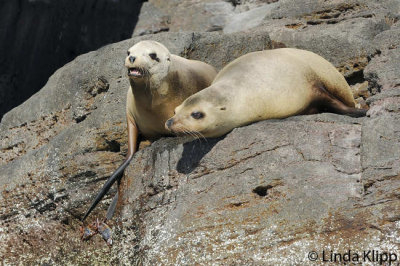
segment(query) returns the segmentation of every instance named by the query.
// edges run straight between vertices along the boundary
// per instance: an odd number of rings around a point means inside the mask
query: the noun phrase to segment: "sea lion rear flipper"
[[[326,89],[324,85],[320,84],[314,85],[314,91],[317,96],[315,101],[311,105],[305,113],[309,114],[316,113],[313,112],[316,108],[319,109],[319,112],[330,112],[349,116],[354,117],[361,117],[366,116],[368,109],[361,109],[349,106],[344,103]]]
[[[111,220],[111,219],[113,216],[115,212],[117,202],[118,202],[119,195],[118,191],[117,191],[107,211],[106,218],[106,220]]]
[[[115,182],[121,178],[125,169],[128,165],[131,159],[132,158],[127,158],[118,168],[107,181],[97,195],[89,208],[82,219],[83,222],[86,218],[97,205]]]
[[[327,103],[327,108],[326,106],[327,111],[335,113],[349,116],[354,117],[361,117],[366,116],[366,114],[368,110],[364,109],[354,108],[356,107],[350,107],[346,105],[337,99],[335,98],[331,98]]]
[[[87,211],[82,219],[83,222],[86,218],[97,205],[115,182],[120,180],[126,167],[128,166],[133,157],[133,154],[137,151],[138,134],[138,130],[135,123],[134,119],[127,115],[128,140],[128,151],[127,156],[125,160],[117,169],[106,182],[93,201],[91,205]],[[117,200],[114,203],[114,199],[112,204],[116,204]],[[110,219],[114,211],[110,210],[112,212]],[[110,205],[109,209],[112,207]],[[113,207],[115,211],[115,206]]]

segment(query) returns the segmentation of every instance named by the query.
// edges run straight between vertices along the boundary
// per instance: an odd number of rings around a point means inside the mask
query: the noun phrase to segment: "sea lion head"
[[[193,95],[186,99],[182,104],[175,108],[175,112],[174,116],[166,121],[165,128],[178,135],[186,134],[198,137],[215,137],[220,136],[232,129],[229,120],[229,109],[226,105],[226,98],[221,96],[216,90],[207,91],[210,87]]]
[[[125,60],[125,66],[128,71],[128,75],[129,79],[137,82],[142,80],[149,79],[158,83],[165,78],[168,74],[170,63],[170,59],[171,55],[168,49],[163,45],[155,41],[149,41],[147,40],[138,42],[127,51],[127,56]]]

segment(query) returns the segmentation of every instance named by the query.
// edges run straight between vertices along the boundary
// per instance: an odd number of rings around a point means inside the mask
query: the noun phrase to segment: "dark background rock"
[[[398,253],[400,226],[400,140],[399,33],[399,2],[394,0],[338,1],[285,0],[199,1],[192,0],[160,1],[146,2],[157,7],[144,9],[133,34],[157,32],[161,21],[156,16],[179,16],[168,21],[168,32],[135,37],[80,56],[54,73],[42,90],[20,106],[6,114],[0,125],[0,259],[4,264],[171,264],[220,264],[224,265],[309,264],[307,253],[314,250],[321,256],[322,250],[337,252],[375,250]],[[341,71],[356,90],[363,87],[365,91],[356,93],[370,107],[368,117],[356,119],[332,114],[322,114],[259,122],[233,131],[219,139],[193,140],[186,138],[164,138],[139,151],[128,168],[121,187],[122,197],[118,205],[118,213],[113,224],[114,246],[109,249],[97,234],[89,243],[79,240],[80,219],[95,193],[123,159],[127,149],[124,110],[127,81],[122,63],[128,48],[141,39],[152,39],[164,43],[173,53],[211,63],[219,69],[234,58],[251,51],[287,46],[307,49],[323,55]],[[111,197],[110,193],[90,217],[88,223],[103,216]],[[184,28],[217,31],[205,33],[178,32]],[[246,18],[248,13],[259,14],[252,25]],[[196,2],[196,11],[183,12]],[[217,9],[207,11],[210,5]]]
[[[3,115],[12,108],[20,104],[44,86],[48,78],[59,68],[81,54],[97,49],[106,44],[112,43],[129,38],[137,20],[142,5],[141,0],[90,0],[86,1],[72,0],[24,0],[20,1],[10,0],[2,0],[0,4],[0,104],[0,120]]]

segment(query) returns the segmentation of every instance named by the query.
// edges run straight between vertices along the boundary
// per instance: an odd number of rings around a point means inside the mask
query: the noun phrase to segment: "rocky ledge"
[[[206,33],[170,32],[137,37],[107,46],[79,57],[56,72],[43,89],[23,104],[5,115],[0,125],[0,257],[3,264],[161,264],[251,264],[307,264],[312,256],[318,255],[317,263],[332,253],[362,253],[366,251],[395,252],[400,260],[400,100],[400,21],[400,13],[395,1],[335,1],[316,4],[312,1],[297,2],[280,0],[263,3],[274,12],[264,15],[260,23],[243,28],[244,32],[224,24],[219,31]],[[125,94],[128,86],[123,61],[127,48],[143,38],[161,41],[174,53],[189,58],[202,60],[220,69],[228,62],[248,52],[285,46],[303,48],[319,53],[334,64],[347,78],[360,105],[369,105],[368,117],[356,119],[332,114],[321,114],[266,121],[235,129],[224,137],[216,139],[163,138],[138,151],[127,170],[120,189],[122,195],[113,227],[114,245],[109,248],[98,234],[85,243],[80,240],[80,219],[95,193],[105,180],[122,161],[127,150],[124,111]],[[90,218],[103,217],[111,197],[111,193]],[[235,15],[241,17],[246,10]]]

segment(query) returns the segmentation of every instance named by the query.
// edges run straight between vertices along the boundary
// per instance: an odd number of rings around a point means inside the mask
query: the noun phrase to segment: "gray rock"
[[[269,4],[280,1],[278,0],[233,0],[229,2],[232,2],[235,7],[235,13],[240,13],[248,11],[254,8],[256,8],[262,6],[266,4]]]
[[[371,42],[377,34],[388,28],[383,21],[361,18],[357,18],[348,21],[344,21],[336,25],[328,24],[308,27],[302,30],[295,30],[288,28],[277,30],[270,26],[266,27],[270,30],[272,40],[284,43],[289,47],[295,47],[312,51],[322,56],[334,64],[335,66],[340,67],[351,60],[366,58],[374,53],[375,49]]]
[[[265,23],[257,28],[269,31],[272,41],[283,44],[288,47],[295,47],[312,51],[323,56],[335,65],[351,84],[362,82],[364,77],[363,72],[370,59],[378,53],[382,43],[377,42],[383,38],[379,34],[396,36],[396,32],[389,33],[387,31],[397,19],[400,8],[400,3],[396,1],[357,1],[324,1],[292,1],[280,0],[276,6],[264,19]],[[389,43],[397,43],[391,39]]]
[[[304,0],[300,1],[280,0],[279,5],[276,9],[271,18],[276,19],[288,18],[289,19],[298,19],[316,24],[325,23],[334,24],[347,19],[358,17],[364,17],[383,16],[387,15],[391,17],[397,17],[400,9],[399,1],[395,0],[353,0],[323,1]]]
[[[136,24],[133,36],[137,36],[149,34],[153,34],[165,31],[169,31],[170,17],[169,15],[165,13],[156,6],[151,2],[145,2],[142,6],[138,21],[138,23]]]
[[[400,99],[398,96],[398,92],[400,88],[400,67],[398,62],[400,62],[400,32],[397,24],[393,25],[391,29],[383,32],[375,37],[374,42],[380,53],[372,58],[371,62],[367,66],[364,71],[364,76],[369,82],[371,92],[375,93],[382,92],[369,99],[371,106],[369,113],[371,117],[398,111],[400,108]]]
[[[374,118],[381,115],[390,115],[390,113],[397,112],[400,110],[400,88],[394,88],[396,89],[392,89],[384,91],[368,99],[368,103],[370,104],[370,108],[367,115]]]
[[[371,60],[371,64],[369,64],[365,70],[365,74],[368,79],[372,81],[378,91],[382,90],[386,90],[395,87],[400,87],[400,64],[399,66],[400,58],[400,47],[399,47],[385,51],[380,55],[375,57]],[[400,37],[397,37],[397,41],[399,41]]]
[[[236,32],[243,31],[259,26],[263,22],[264,18],[272,13],[274,9],[279,3],[273,4],[267,4],[260,7],[255,8],[248,11],[233,15],[228,18],[228,22],[222,31],[225,33],[231,33]]]
[[[399,252],[400,146],[400,91],[397,83],[398,39],[398,1],[291,1],[281,0],[270,5],[275,11],[264,16],[264,24],[246,32],[232,34],[173,32],[142,36],[111,45],[79,57],[56,72],[41,92],[5,116],[0,126],[0,256],[2,264],[117,264],[173,264],[205,264],[273,265],[309,264],[308,253],[315,250],[322,264],[323,253],[350,251],[360,253],[371,250]],[[124,101],[127,84],[122,63],[127,48],[141,39],[153,39],[164,43],[173,53],[211,63],[219,69],[238,56],[252,51],[287,45],[312,50],[326,57],[354,84],[367,81],[373,96],[365,101],[371,106],[367,117],[358,119],[332,114],[290,117],[286,119],[265,121],[235,129],[225,136],[217,139],[164,138],[139,151],[128,168],[120,189],[121,194],[115,223],[111,224],[114,235],[114,245],[110,250],[98,234],[87,243],[79,239],[80,218],[97,190],[122,160],[127,150],[124,115]],[[246,12],[272,1],[266,0],[248,0],[223,2],[219,1],[196,2],[196,12],[210,6],[203,19],[198,13],[192,22],[197,25],[226,25],[225,14]],[[167,15],[176,13],[176,19],[171,18],[170,31],[189,28],[193,10],[184,11],[193,1],[149,1]],[[107,195],[90,219],[103,216],[111,197]],[[219,10],[221,17],[209,15]],[[141,25],[152,25],[149,20]]]
[[[268,34],[264,31],[250,34],[246,33],[238,33],[225,35],[218,33],[212,33],[204,35],[193,35],[193,42],[184,52],[185,57],[206,61],[212,65],[218,70],[222,69],[223,67],[234,59],[240,56],[253,51],[259,51],[271,48],[272,44]]]
[[[272,8],[266,6],[271,3],[277,2],[279,0],[251,0],[235,1],[209,0],[205,1],[185,0],[164,1],[160,0],[151,0],[144,3],[140,14],[138,22],[133,33],[134,36],[156,33],[164,31],[174,32],[189,31],[207,32],[210,31],[222,31],[229,33],[241,31],[252,28],[259,25],[263,20],[267,11]]]
[[[329,252],[332,245],[335,252],[347,251],[349,246],[356,252],[373,249],[386,249],[398,245],[395,239],[387,238],[398,231],[395,222],[399,205],[395,189],[400,187],[398,180],[399,145],[389,146],[393,140],[398,141],[400,136],[395,136],[398,115],[389,120],[383,119],[375,120],[344,118],[338,115],[325,114],[275,121],[267,121],[236,129],[223,138],[181,142],[174,140],[161,140],[136,155],[135,162],[128,169],[122,187],[121,232],[117,239],[123,243],[116,248],[113,259],[119,263],[141,261],[145,264],[236,264],[308,264],[307,254],[315,249],[321,257],[322,251]],[[391,137],[383,144],[376,135]],[[377,131],[381,124],[390,123],[391,127]],[[369,214],[375,210],[380,216]]]
[[[9,264],[18,261],[24,264],[49,263],[62,264],[66,262],[76,264],[87,264],[90,260],[99,263],[109,262],[108,248],[104,247],[101,239],[94,240],[82,248],[82,243],[79,238],[80,219],[95,193],[106,179],[122,161],[126,153],[125,104],[125,96],[128,85],[123,64],[127,49],[135,43],[143,39],[151,39],[164,43],[172,53],[213,63],[218,60],[218,51],[208,54],[208,45],[222,47],[229,43],[231,49],[226,51],[224,60],[230,61],[247,52],[263,49],[270,46],[268,34],[242,34],[223,35],[216,33],[170,33],[139,37],[103,47],[99,50],[80,56],[56,72],[43,89],[22,105],[6,114],[0,125],[0,226],[2,234],[0,238],[0,256],[2,263]],[[92,217],[103,215],[111,197],[107,196]]]
[[[353,83],[364,80],[364,69],[371,87],[387,85],[387,89],[368,100],[371,105],[370,118],[354,119],[333,115],[295,117],[280,121],[261,122],[247,127],[236,129],[222,139],[203,141],[161,140],[139,153],[130,167],[121,190],[125,192],[120,211],[122,222],[118,239],[123,244],[116,248],[113,258],[118,262],[139,261],[145,264],[211,264],[308,264],[308,252],[315,250],[321,259],[322,251],[344,252],[350,249],[361,254],[365,250],[380,249],[396,252],[399,246],[396,239],[398,214],[399,162],[398,145],[399,137],[397,128],[400,106],[395,81],[397,68],[397,51],[388,51],[398,40],[396,25],[385,19],[399,11],[395,1],[342,2],[317,5],[315,1],[280,1],[276,12],[266,13],[264,25],[259,27],[270,32],[273,42],[315,51],[333,62]],[[134,250],[127,243],[136,243]]]
[[[225,25],[227,16],[228,16],[234,12],[234,6],[226,1],[217,0],[203,1],[181,0],[168,1],[156,0],[151,0],[144,4],[137,24],[133,33],[133,36],[135,36],[164,31],[178,32],[187,31],[196,31],[201,32],[222,30]]]

